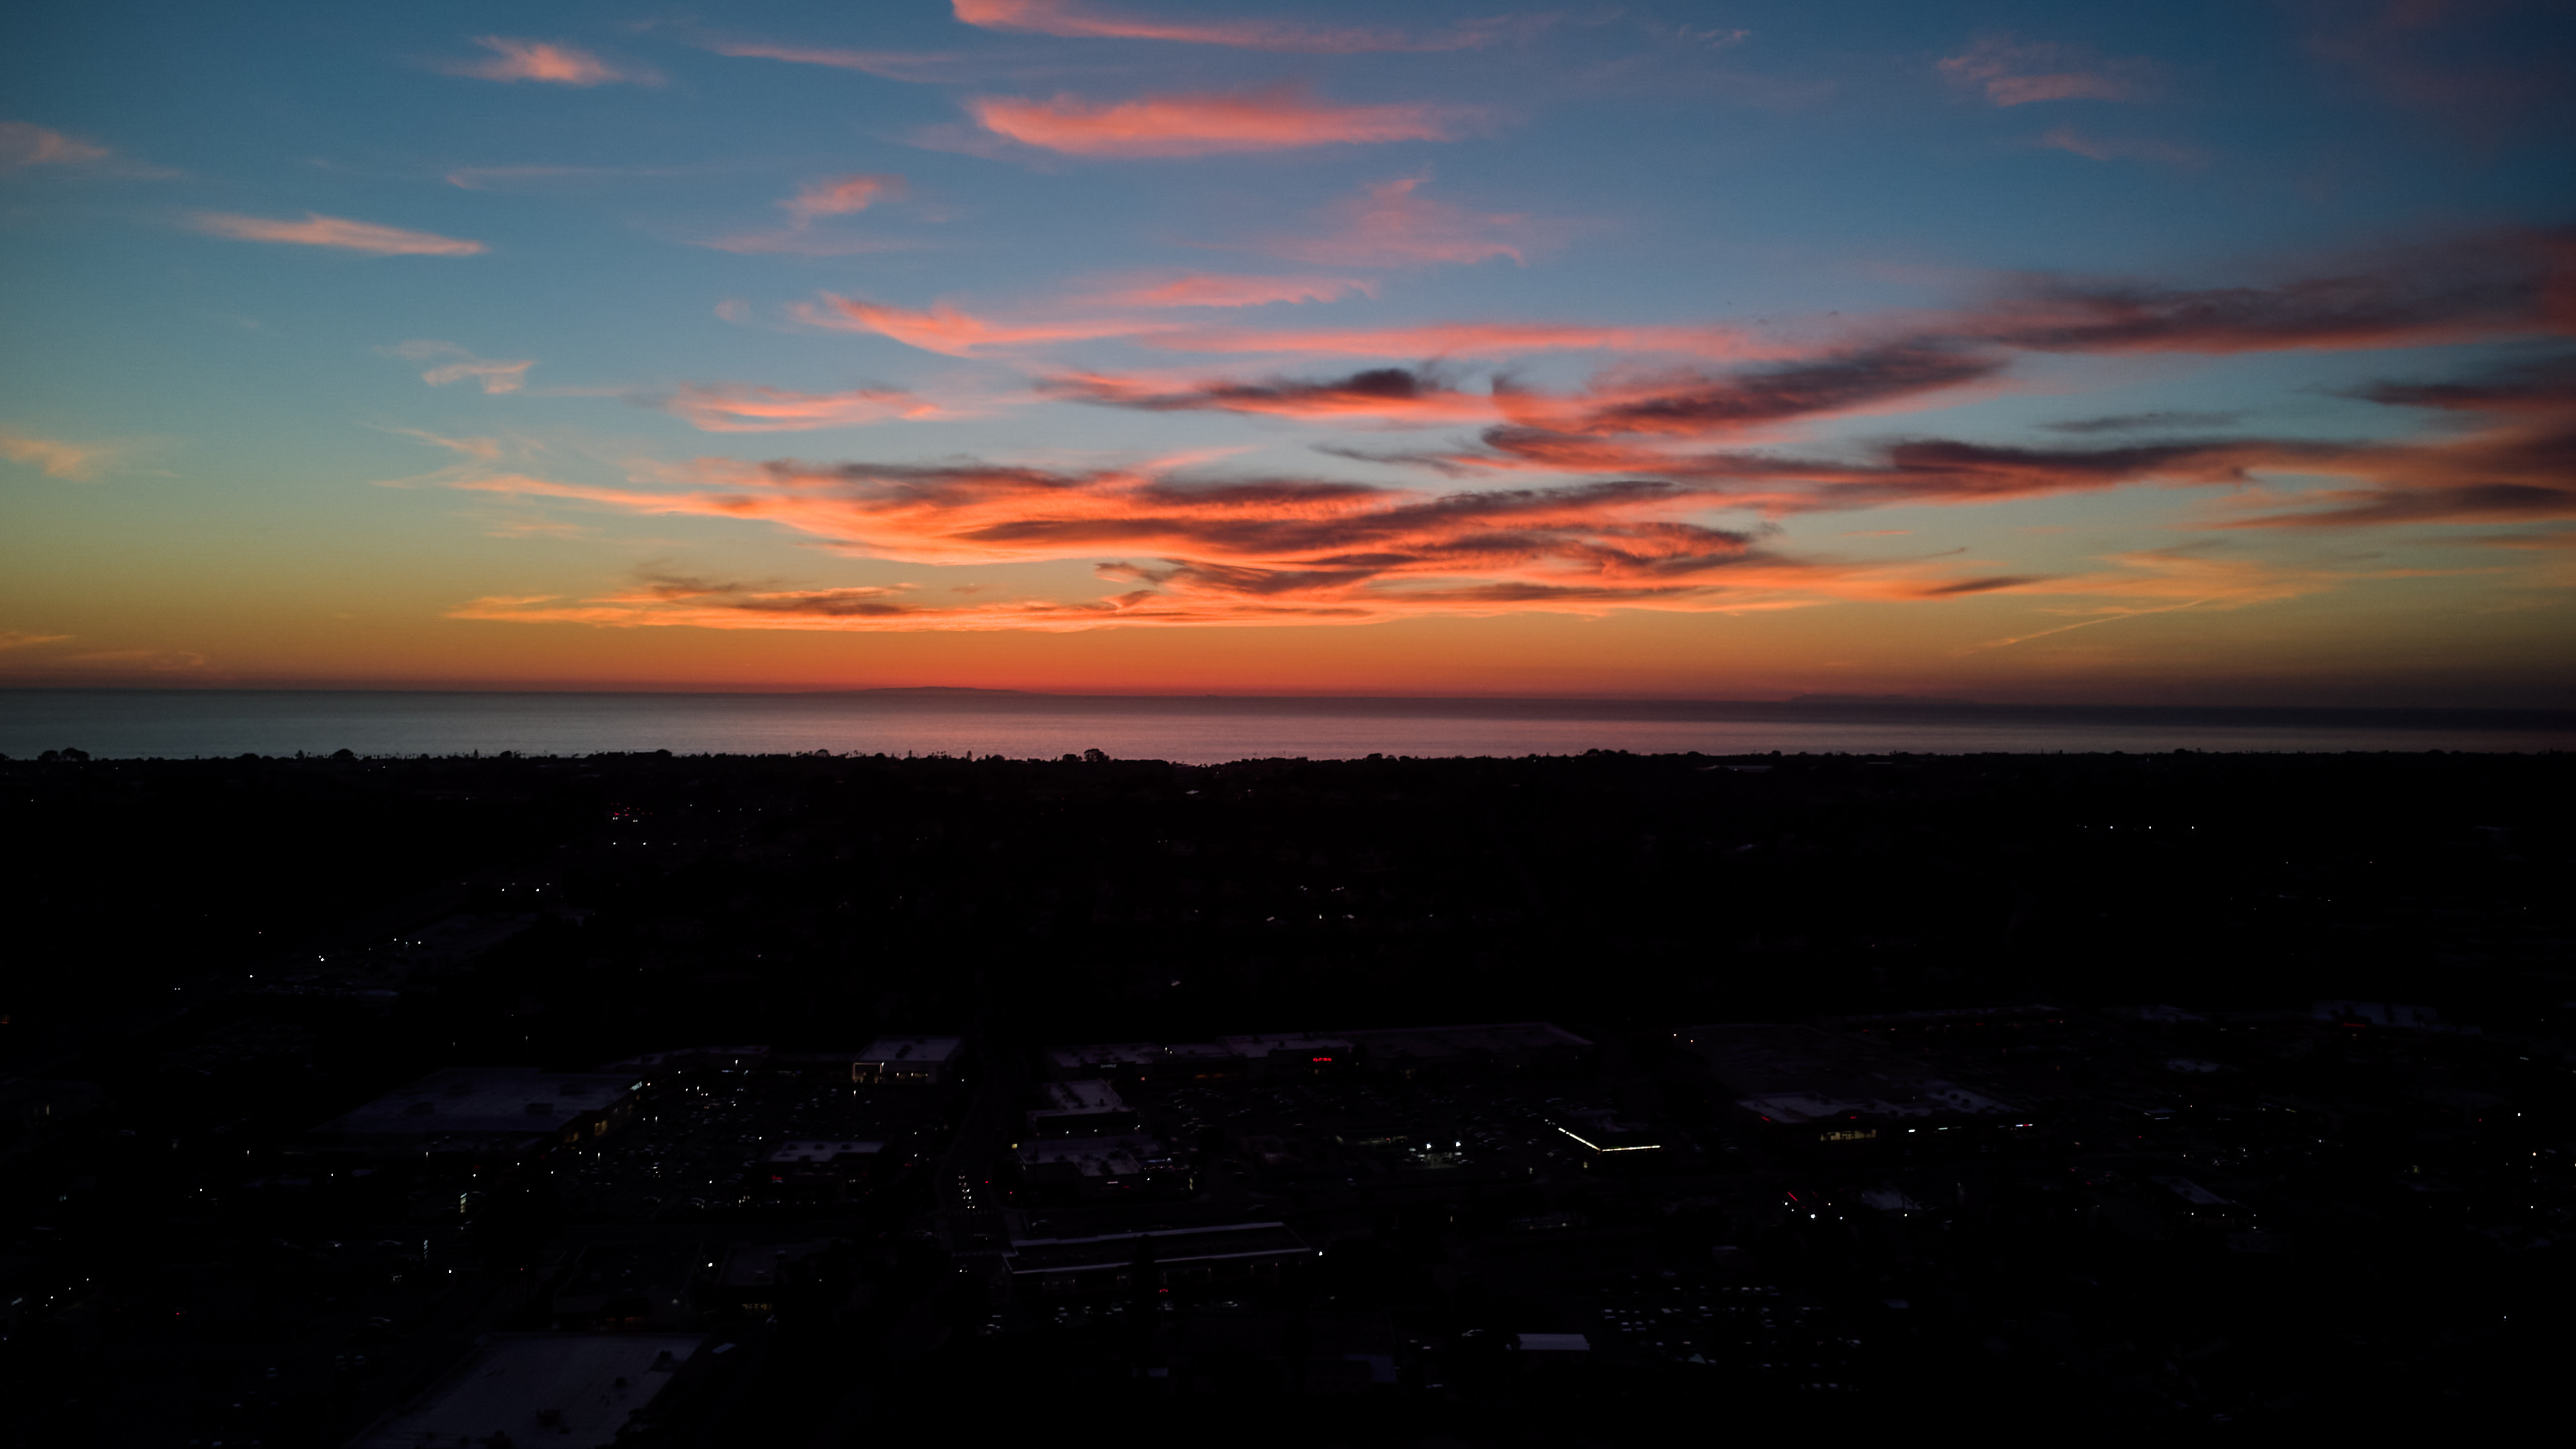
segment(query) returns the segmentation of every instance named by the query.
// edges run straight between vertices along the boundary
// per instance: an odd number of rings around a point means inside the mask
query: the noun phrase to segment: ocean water
[[[2023,706],[1817,700],[1785,702],[1062,696],[973,691],[881,691],[817,694],[665,694],[179,690],[0,690],[0,754],[19,759],[70,746],[100,757],[197,757],[349,750],[370,756],[512,752],[557,755],[666,749],[676,754],[806,752],[979,755],[1050,758],[1097,748],[1115,757],[1207,764],[1246,758],[1575,754],[1591,749],[1706,754],[2255,751],[2534,751],[2576,748],[2576,711],[2460,711]]]

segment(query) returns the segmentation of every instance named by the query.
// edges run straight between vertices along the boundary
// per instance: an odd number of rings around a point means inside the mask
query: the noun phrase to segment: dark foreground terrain
[[[2562,1375],[2576,1234],[2574,756],[2435,755],[1635,758],[1235,763],[770,757],[0,762],[0,833],[13,929],[0,1001],[0,1443],[31,1445],[848,1445],[929,1432],[979,1442],[1621,1444],[1678,1434],[2005,1425],[2163,1437],[2460,1426],[2531,1410]]]

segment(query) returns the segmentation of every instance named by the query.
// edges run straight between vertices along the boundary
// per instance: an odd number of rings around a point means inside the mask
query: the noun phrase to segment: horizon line
[[[2132,702],[2113,699],[2065,700],[1974,699],[1961,696],[1808,692],[1782,697],[1626,694],[1472,694],[1144,692],[1108,693],[943,685],[838,687],[772,686],[688,688],[665,685],[559,686],[279,684],[0,684],[0,694],[263,695],[496,696],[565,698],[653,698],[816,699],[869,697],[902,699],[977,698],[991,700],[1165,703],[1457,705],[1652,706],[1664,709],[1700,708],[2047,711],[2139,711],[2164,715],[2294,713],[2319,715],[2496,716],[2576,722],[2576,704],[2450,704]]]

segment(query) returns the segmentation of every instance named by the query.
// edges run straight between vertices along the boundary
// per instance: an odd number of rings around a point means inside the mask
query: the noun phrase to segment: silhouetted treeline
[[[7,1009],[22,1027],[160,1008],[195,982],[363,957],[372,944],[457,913],[579,912],[544,918],[429,995],[405,988],[400,1008],[480,1030],[497,1003],[530,1051],[572,1062],[677,1042],[799,1033],[836,1046],[873,1029],[950,1026],[988,1010],[1070,1037],[1530,1016],[1671,1021],[1893,1008],[2013,994],[2285,1005],[2318,993],[2440,995],[2453,1013],[2529,1014],[2563,998],[2569,758],[2442,754],[2329,756],[1645,757],[1247,762],[1203,769],[1151,762],[783,757],[15,762],[5,765],[11,895],[67,951],[54,969],[11,972]]]

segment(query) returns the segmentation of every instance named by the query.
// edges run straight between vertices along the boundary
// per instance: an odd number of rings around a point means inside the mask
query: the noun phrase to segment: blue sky
[[[2575,236],[2567,227],[2570,18],[2545,5],[1646,5],[1565,9],[932,0],[868,6],[736,6],[713,18],[625,6],[81,6],[36,14],[7,58],[0,203],[10,355],[0,378],[0,520],[17,560],[0,595],[0,677],[25,682],[786,687],[932,683],[1151,690],[1736,694],[1827,689],[2049,698],[2566,702]]]

